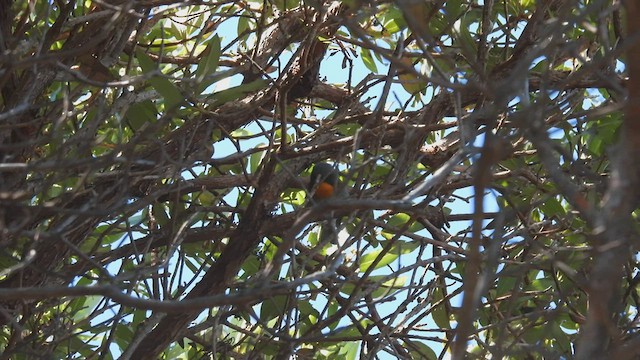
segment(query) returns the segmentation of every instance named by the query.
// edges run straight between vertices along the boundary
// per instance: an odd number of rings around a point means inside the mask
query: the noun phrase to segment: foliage
[[[634,244],[637,183],[633,128],[625,128],[625,98],[633,97],[625,52],[638,46],[625,32],[620,1],[441,0],[345,1],[28,1],[0,0],[0,322],[0,348],[6,358],[204,358],[229,359],[482,358],[593,358],[637,348],[637,253]],[[319,161],[330,161],[342,174],[336,197],[316,203],[308,194],[309,170]]]

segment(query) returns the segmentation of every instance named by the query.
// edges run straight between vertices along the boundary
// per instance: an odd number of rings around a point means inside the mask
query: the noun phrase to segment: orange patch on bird
[[[314,194],[314,198],[317,199],[324,199],[328,198],[332,196],[334,191],[334,187],[330,184],[325,182],[321,182],[318,186]]]

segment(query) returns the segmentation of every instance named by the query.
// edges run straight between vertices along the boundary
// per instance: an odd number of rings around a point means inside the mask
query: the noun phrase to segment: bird
[[[314,167],[311,173],[309,187],[309,191],[313,193],[313,200],[317,202],[333,197],[337,191],[339,176],[337,170],[330,164],[321,162],[314,165]]]
[[[310,177],[309,190],[312,194],[313,203],[319,203],[336,196],[338,192],[339,174],[336,168],[330,164],[321,162],[314,165]],[[331,242],[338,245],[338,237],[339,227],[341,222],[340,218],[336,219],[331,211],[328,218],[322,221],[322,223],[319,234],[319,238],[321,243]]]

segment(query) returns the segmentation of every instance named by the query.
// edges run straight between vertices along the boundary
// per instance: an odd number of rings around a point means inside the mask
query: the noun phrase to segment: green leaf
[[[284,295],[279,295],[274,297],[267,299],[262,303],[260,313],[260,320],[266,323],[270,320],[282,315],[285,314],[285,308],[288,302],[288,296]]]
[[[246,31],[247,31],[251,30],[251,26],[252,20],[249,16],[241,16],[238,18],[237,25],[237,32],[238,34],[242,34]]]
[[[387,222],[391,227],[398,229],[405,227],[408,222],[411,221],[411,223],[408,227],[407,231],[415,233],[425,228],[419,223],[413,220],[411,216],[405,213],[399,213],[392,216]],[[397,234],[387,231],[383,231],[382,235],[388,240],[394,237]]]
[[[463,55],[470,59],[473,56],[477,53],[477,43],[473,36],[470,29],[475,28],[476,24],[475,21],[476,21],[475,17],[467,13],[461,19],[457,20],[451,30],[453,31],[453,36],[455,40],[454,45],[460,49]]]
[[[252,132],[244,128],[238,128],[230,133],[231,138],[247,137],[252,135]]]
[[[363,48],[360,49],[360,54],[362,58],[362,60],[364,64],[371,72],[376,73],[378,72],[378,70],[374,60],[369,49]]]
[[[290,10],[297,6],[299,6],[299,1],[297,0],[276,0],[274,1],[273,2],[274,6],[283,11]]]
[[[447,314],[446,309],[442,304],[433,308],[431,315],[435,323],[442,329],[451,329],[450,319]],[[443,300],[444,296],[442,289],[438,288],[434,291],[433,297],[432,304],[438,303],[439,301]]]
[[[373,251],[362,256],[361,261],[359,267],[359,272],[364,272],[368,270],[368,269],[381,254],[383,250]],[[375,264],[375,269],[385,266],[391,263],[399,258],[399,254],[395,253],[387,253],[382,256],[379,262]]]
[[[401,11],[396,7],[389,7],[383,14],[381,18],[382,22],[383,22],[383,26],[389,34],[393,34],[398,32],[406,28],[407,24],[403,16]]]
[[[207,190],[204,190],[198,193],[196,198],[198,203],[204,206],[213,206],[217,201],[218,197],[211,192]]]
[[[136,49],[136,57],[138,60],[138,62],[143,71],[143,73],[147,73],[152,71],[156,69],[157,67],[155,62],[141,49]]]
[[[148,79],[149,84],[165,99],[165,109],[169,110],[174,109],[184,101],[184,97],[180,91],[169,79],[158,76]],[[136,57],[144,73],[148,73],[156,70],[157,68],[156,63],[140,49],[136,49]]]
[[[461,16],[460,10],[466,8],[462,4],[462,0],[447,0],[444,7],[444,11],[447,23],[452,23]]]
[[[213,74],[217,69],[221,53],[221,42],[220,37],[216,34],[210,40],[204,52],[207,56],[198,65],[196,72],[196,79],[198,86],[197,94],[201,94],[206,88],[215,82],[215,79],[207,78],[209,76]]]
[[[435,360],[439,358],[438,357],[434,350],[422,342],[406,340],[406,348],[409,349],[409,353],[411,354],[413,359]]]
[[[155,218],[157,223],[162,227],[168,225],[171,221],[169,216],[165,205],[161,203],[155,202],[152,206],[152,213]]]
[[[533,290],[538,291],[543,291],[548,290],[553,288],[555,284],[554,280],[550,278],[541,278],[533,280],[530,286]]]
[[[305,333],[306,331],[317,323],[320,315],[318,311],[307,301],[298,301],[297,307],[300,312],[301,323],[299,324],[299,328],[302,333]]]
[[[535,0],[520,0],[520,5],[521,3],[522,7],[528,7],[533,6],[534,3],[535,5]]]
[[[116,326],[115,336],[118,338],[122,340],[133,339],[134,337],[134,332],[132,328],[129,324],[126,324],[121,323]],[[143,323],[139,323],[137,324],[141,324]]]
[[[340,329],[334,333],[326,337],[327,339],[336,338],[341,338],[358,337],[362,335],[361,333],[355,325],[351,325]]]
[[[553,216],[562,216],[566,213],[564,208],[558,199],[553,197],[544,202],[544,203],[541,207],[546,217],[549,218]]]
[[[125,114],[125,118],[130,128],[135,131],[139,130],[144,124],[148,123],[152,123],[156,121],[157,117],[157,109],[151,100],[147,100],[142,102],[131,105]]]
[[[82,305],[82,309],[76,311],[73,315],[73,319],[76,321],[80,321],[85,319],[95,308],[100,302],[105,299],[101,296],[92,296],[94,295],[85,297],[85,300]]]
[[[374,291],[371,294],[374,299],[377,299],[393,293],[394,291],[403,289],[407,281],[407,277],[403,276],[398,276],[400,277],[393,278],[382,283],[380,283],[378,288]],[[371,276],[370,280],[374,281],[378,281],[387,276]]]
[[[260,151],[254,153],[250,155],[249,162],[250,167],[249,172],[252,174],[256,174],[258,170],[258,168],[267,152],[265,151]]]
[[[241,279],[245,279],[250,276],[254,275],[260,270],[260,266],[261,264],[260,260],[257,256],[253,255],[251,255],[243,262],[242,267],[243,272],[241,276]]]
[[[341,135],[350,136],[355,135],[357,131],[361,129],[362,127],[361,125],[353,123],[348,123],[344,124],[339,124],[334,127],[336,128]]]
[[[301,190],[285,190],[283,193],[282,201],[289,204],[296,206],[301,206],[305,203],[306,195],[305,191]]]
[[[515,290],[516,280],[514,277],[507,275],[507,272],[512,269],[508,268],[510,267],[505,267],[501,272],[499,277],[498,277],[496,289],[496,296],[499,297],[512,292]]]
[[[347,341],[349,342],[344,342],[340,344],[338,354],[339,357],[340,355],[340,359],[349,360],[355,360],[358,354],[359,350],[359,343],[355,341]]]
[[[210,96],[211,102],[210,102],[212,107],[219,106],[223,104],[243,97],[247,94],[262,89],[267,85],[267,81],[263,79],[259,79],[250,83],[244,84],[217,92]]]

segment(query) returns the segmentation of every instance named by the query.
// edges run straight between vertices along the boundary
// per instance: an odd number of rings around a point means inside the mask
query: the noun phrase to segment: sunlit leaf
[[[371,72],[376,73],[378,72],[376,64],[371,55],[371,53],[368,49],[362,48],[360,53],[362,60],[364,64]]]

